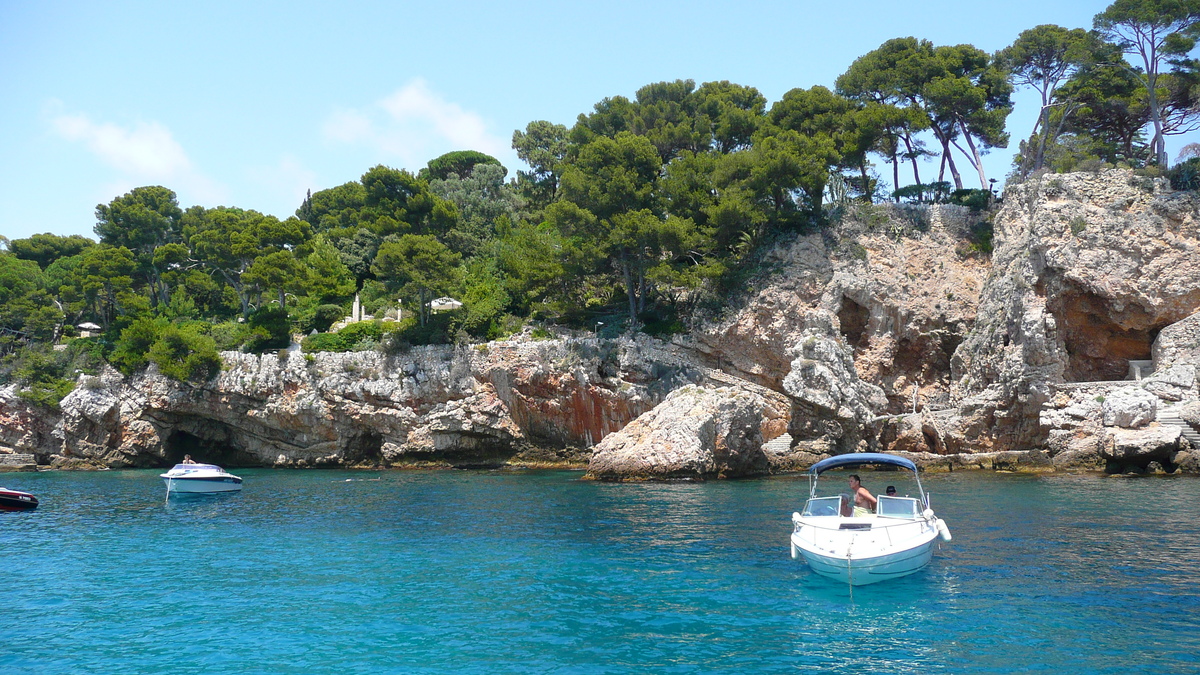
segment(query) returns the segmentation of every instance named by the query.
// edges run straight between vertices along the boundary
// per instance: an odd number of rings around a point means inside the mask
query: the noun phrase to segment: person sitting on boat
[[[886,496],[893,497],[897,496],[897,492],[894,486],[888,485],[885,491]]]
[[[185,454],[185,455],[182,461],[182,464],[198,464],[191,458],[190,454]]]
[[[862,487],[860,477],[853,473],[849,478],[849,483],[851,492],[853,507],[852,515],[855,517],[867,516],[872,514],[877,503],[877,500],[866,488]]]

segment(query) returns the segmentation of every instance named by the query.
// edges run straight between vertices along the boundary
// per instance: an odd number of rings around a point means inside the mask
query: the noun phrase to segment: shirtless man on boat
[[[856,474],[852,474],[849,478],[849,484],[851,492],[853,509],[852,514],[855,517],[859,517],[869,515],[873,513],[877,504],[877,500],[866,488],[862,487],[860,477]]]

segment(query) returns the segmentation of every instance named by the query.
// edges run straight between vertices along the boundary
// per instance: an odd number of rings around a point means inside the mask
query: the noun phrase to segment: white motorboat
[[[852,585],[864,585],[909,575],[928,566],[939,539],[950,542],[951,536],[947,526],[930,508],[929,498],[921,486],[918,468],[910,459],[883,453],[854,453],[827,458],[813,465],[809,471],[810,493],[803,512],[792,514],[794,529],[790,538],[792,558],[804,560],[815,573]],[[827,470],[861,465],[882,465],[911,470],[916,483],[918,497],[878,495],[875,513],[854,516],[850,494],[817,497],[818,478]]]
[[[167,487],[168,495],[172,493],[212,493],[238,491],[242,489],[242,479],[227,472],[217,465],[192,463],[190,464],[177,464],[167,472],[160,475]]]

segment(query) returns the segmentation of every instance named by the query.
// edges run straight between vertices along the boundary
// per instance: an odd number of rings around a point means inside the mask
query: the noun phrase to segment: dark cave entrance
[[[168,465],[181,463],[185,455],[190,455],[194,461],[201,463],[216,464],[226,468],[256,466],[262,464],[258,460],[231,444],[227,438],[217,439],[204,438],[182,430],[173,430],[164,443],[164,458]]]
[[[1151,346],[1164,324],[1153,324],[1149,315],[1135,307],[1128,307],[1122,312],[1114,311],[1106,300],[1092,294],[1074,289],[1061,294],[1047,306],[1057,322],[1059,333],[1067,351],[1064,378],[1067,382],[1113,381],[1126,379],[1130,369],[1130,361],[1151,360]],[[1120,323],[1114,318],[1120,316]]]
[[[380,434],[372,432],[366,432],[348,441],[344,451],[344,459],[347,464],[370,465],[382,465],[383,455],[382,450],[383,440]]]
[[[857,351],[866,348],[868,340],[867,329],[870,316],[869,310],[848,297],[843,296],[841,306],[838,315],[841,333],[849,344]]]

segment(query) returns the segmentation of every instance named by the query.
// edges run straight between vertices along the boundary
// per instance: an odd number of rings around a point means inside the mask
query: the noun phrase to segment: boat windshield
[[[919,503],[917,499],[905,497],[898,497],[878,496],[876,515],[883,517],[906,518],[918,518],[920,513]]]
[[[841,510],[842,496],[831,496],[833,497],[812,498],[807,501],[802,516],[810,517],[831,516],[839,516]]]
[[[171,471],[175,472],[186,471],[198,471],[203,470],[220,472],[221,468],[215,465],[201,464],[176,464]]]

